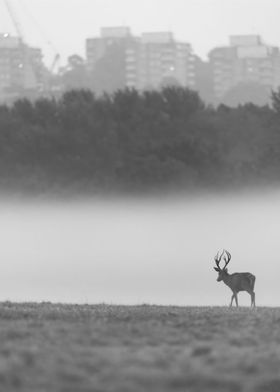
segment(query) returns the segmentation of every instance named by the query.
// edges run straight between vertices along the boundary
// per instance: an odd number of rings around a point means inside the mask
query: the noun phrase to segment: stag
[[[251,297],[251,307],[255,307],[255,296],[254,287],[256,279],[254,275],[248,272],[228,274],[227,266],[231,259],[231,255],[228,251],[224,250],[219,257],[219,254],[217,254],[214,259],[217,267],[213,268],[218,272],[218,276],[217,280],[218,282],[222,281],[231,289],[233,293],[231,299],[230,308],[233,303],[233,299],[235,299],[236,305],[238,308],[238,301],[237,294],[241,291],[245,291],[249,293]],[[223,256],[225,264],[223,268],[220,267],[220,263]]]

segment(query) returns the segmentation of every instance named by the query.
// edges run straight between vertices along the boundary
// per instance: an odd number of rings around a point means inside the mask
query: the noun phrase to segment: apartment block
[[[89,70],[93,70],[95,68],[96,64],[101,58],[105,56],[108,51],[113,44],[118,44],[127,45],[132,40],[132,36],[129,27],[121,26],[115,27],[105,27],[101,28],[99,37],[95,37],[86,39],[86,53],[87,65]]]
[[[19,37],[10,36],[9,34],[0,34],[0,99],[3,100],[7,98],[17,97],[21,92],[29,90],[36,90],[41,88],[43,75],[43,69],[42,54],[40,48],[32,48],[23,43]]]
[[[100,29],[100,37],[90,38],[86,40],[86,52],[88,69],[93,72],[99,60],[107,56],[113,45],[120,47],[118,55],[123,57],[123,75],[124,87],[134,88],[139,90],[152,89],[158,89],[164,85],[173,84],[193,88],[195,85],[195,60],[190,44],[176,41],[171,32],[149,32],[143,33],[140,37],[132,35],[129,27],[108,27]],[[116,72],[121,72],[116,67]]]
[[[128,87],[133,87],[140,90],[149,89],[157,89],[164,85],[173,84],[188,87],[194,87],[195,83],[194,56],[190,44],[176,41],[171,32],[154,32],[150,33],[144,33],[135,43],[126,49],[126,83]]]
[[[230,37],[228,46],[215,48],[209,53],[209,58],[212,69],[213,85],[215,97],[219,100],[231,89],[241,83],[248,83],[252,82],[261,85],[269,90],[277,88],[280,84],[280,55],[279,48],[270,46],[263,43],[259,35],[239,35]]]

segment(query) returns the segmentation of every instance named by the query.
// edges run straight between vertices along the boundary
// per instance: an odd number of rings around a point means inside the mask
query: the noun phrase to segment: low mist
[[[279,305],[280,290],[278,282],[278,274],[280,270],[279,247],[280,219],[280,192],[269,192],[257,195],[252,194],[199,197],[140,200],[121,199],[108,201],[34,202],[1,202],[0,209],[1,262],[0,295],[1,300],[22,301],[50,301],[54,302],[134,304],[226,305],[230,302],[231,291],[222,283],[216,282],[217,274],[213,269],[215,253],[224,248],[231,252],[232,259],[228,267],[230,272],[253,272],[256,276],[256,305]],[[248,293],[239,293],[240,305],[250,305],[250,299]]]

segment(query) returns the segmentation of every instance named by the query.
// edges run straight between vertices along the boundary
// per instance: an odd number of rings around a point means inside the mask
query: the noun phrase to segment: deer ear
[[[223,270],[226,272],[228,272],[228,269],[226,268]]]
[[[214,267],[214,270],[218,272],[221,271],[216,267]]]

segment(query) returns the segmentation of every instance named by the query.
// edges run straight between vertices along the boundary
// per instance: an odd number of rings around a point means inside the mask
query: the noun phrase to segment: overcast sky
[[[51,59],[57,50],[64,59],[71,54],[76,53],[85,56],[85,38],[98,35],[101,26],[110,26],[125,25],[130,26],[134,34],[139,34],[144,31],[161,31],[172,30],[178,40],[183,40],[191,43],[195,52],[205,58],[210,49],[216,46],[226,44],[230,34],[260,34],[266,42],[273,45],[280,46],[280,0],[274,0],[7,0],[13,8],[15,17],[18,21],[25,38],[30,44],[42,46],[47,62],[51,63]],[[5,0],[0,0],[0,31],[16,32],[6,9]]]

